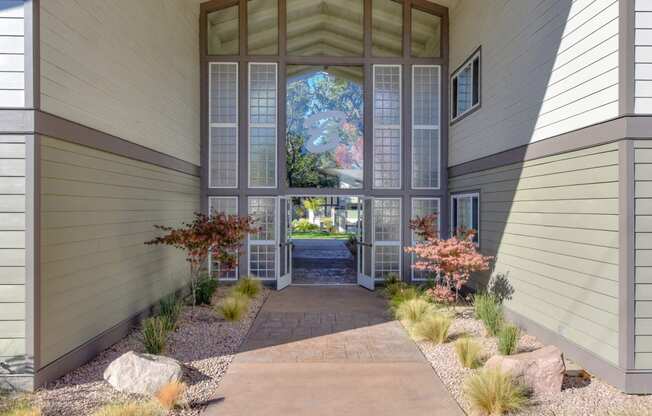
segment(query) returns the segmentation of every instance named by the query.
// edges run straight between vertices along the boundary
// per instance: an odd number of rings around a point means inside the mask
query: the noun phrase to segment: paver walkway
[[[357,280],[354,257],[349,250],[344,240],[330,239],[294,239],[293,258],[293,284],[355,284]]]
[[[218,391],[218,400],[205,411],[204,416],[293,416],[370,415],[379,416],[464,415],[401,325],[388,317],[384,300],[377,294],[358,287],[322,287],[290,287],[280,292],[273,293],[262,308],[246,340],[232,363]]]

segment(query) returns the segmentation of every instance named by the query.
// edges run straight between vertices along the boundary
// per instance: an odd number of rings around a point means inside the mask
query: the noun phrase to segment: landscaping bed
[[[199,415],[203,408],[213,399],[218,386],[228,367],[269,293],[269,289],[263,289],[257,296],[252,298],[245,313],[239,320],[227,321],[215,311],[214,306],[220,304],[229,294],[229,287],[219,287],[212,297],[211,305],[196,306],[193,311],[192,306],[184,306],[179,316],[176,329],[170,332],[167,338],[167,345],[161,355],[173,358],[180,362],[183,368],[183,382],[187,385],[187,389],[181,398],[181,406],[167,412],[168,415],[190,416]],[[101,407],[110,403],[121,403],[130,402],[143,403],[152,399],[148,397],[121,393],[103,379],[103,372],[111,362],[127,351],[145,352],[140,329],[135,329],[130,335],[101,353],[90,362],[66,375],[33,394],[27,398],[36,408],[40,408],[42,415],[91,415]]]
[[[484,323],[475,317],[473,304],[458,304],[453,307],[445,307],[432,303],[433,309],[426,313],[446,316],[450,318],[449,327],[443,344],[423,339],[417,332],[418,323],[405,318],[405,314],[397,313],[397,317],[411,334],[422,352],[453,397],[467,414],[486,414],[471,403],[465,384],[469,379],[483,371],[482,364],[490,357],[499,355],[498,337],[489,335]],[[582,371],[564,375],[561,391],[549,394],[528,395],[526,402],[520,409],[504,413],[523,415],[601,415],[618,416],[652,415],[652,396],[638,396],[625,394],[597,378],[593,377]],[[460,339],[469,340],[478,345],[481,352],[478,368],[473,369],[462,367],[455,344]],[[517,339],[515,354],[536,351],[544,347],[536,338],[521,331]],[[406,300],[389,295],[393,311],[397,312],[398,306]],[[423,298],[429,300],[425,294]]]

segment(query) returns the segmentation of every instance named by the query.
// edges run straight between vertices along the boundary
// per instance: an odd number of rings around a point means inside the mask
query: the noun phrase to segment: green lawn
[[[350,233],[330,233],[325,231],[321,231],[299,232],[293,231],[290,238],[297,239],[347,239],[354,234]]]

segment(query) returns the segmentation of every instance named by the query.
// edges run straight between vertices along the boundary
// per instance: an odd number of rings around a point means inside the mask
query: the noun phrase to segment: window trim
[[[453,220],[457,214],[454,209],[454,200],[464,198],[477,198],[478,202],[477,220],[476,239],[475,245],[480,248],[480,239],[481,217],[481,202],[480,191],[466,191],[462,192],[454,193],[450,195],[450,213],[449,230],[451,237],[455,235],[454,223],[458,222]]]
[[[451,125],[456,123],[477,111],[482,107],[482,47],[480,46],[451,74],[449,82],[450,86],[449,96],[450,114],[450,123]],[[473,63],[477,57],[478,61],[478,89],[477,93],[478,97],[478,101],[476,104],[472,104],[465,112],[455,115],[455,101],[454,90],[455,80],[467,67],[471,66],[471,83],[474,84],[475,78],[473,67]]]

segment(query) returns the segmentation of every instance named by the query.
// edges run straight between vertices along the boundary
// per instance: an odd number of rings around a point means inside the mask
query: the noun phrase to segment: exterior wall
[[[507,3],[499,0],[461,0],[451,12],[450,47],[450,67],[452,72],[480,46],[482,46],[481,109],[452,125],[450,132],[449,167],[454,165],[548,138],[618,116],[619,112],[619,52],[619,0],[526,0]]]
[[[26,265],[25,238],[26,216],[25,212],[26,202],[25,194],[26,190],[26,137],[17,136],[0,136],[0,362],[4,362],[10,366],[14,372],[23,372],[22,366],[24,362],[22,358],[26,353],[25,331],[26,291]],[[0,369],[0,376],[4,373],[5,369]]]
[[[25,47],[24,38],[24,0],[0,0],[0,107],[23,107],[25,103],[25,82],[24,69],[25,71],[24,58]]]
[[[634,86],[634,111],[637,113],[652,113],[652,1],[648,0],[634,0],[635,16],[634,23],[635,27],[634,46],[634,59],[635,63]]]
[[[87,0],[80,2],[61,0],[40,1],[40,56],[41,107],[44,111],[184,160],[199,165],[200,139],[200,105],[198,27],[199,5],[185,0],[121,0],[109,2],[102,0]]]
[[[634,159],[635,163],[634,170],[635,218],[635,310],[635,341],[634,364],[636,369],[652,369],[652,141],[634,141]]]
[[[163,296],[180,288],[187,282],[187,265],[181,252],[171,248],[148,246],[142,244],[156,235],[153,224],[173,225],[191,219],[192,213],[199,209],[199,178],[178,172],[47,137],[42,137],[41,154],[41,337],[40,347],[41,368],[154,304]]]
[[[449,179],[451,192],[480,191],[480,250],[486,254],[496,256],[494,276],[506,278],[514,291],[506,305],[508,309],[565,338],[582,349],[614,365],[619,364],[619,166],[618,143],[614,143],[468,174]]]

